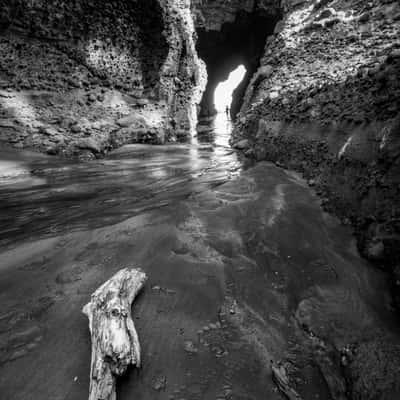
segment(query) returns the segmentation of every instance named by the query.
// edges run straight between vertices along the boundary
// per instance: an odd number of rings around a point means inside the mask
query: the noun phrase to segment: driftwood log
[[[288,375],[285,368],[282,364],[278,363],[279,364],[271,363],[272,373],[272,377],[279,390],[286,396],[288,400],[301,400],[300,395],[291,387]]]
[[[90,379],[89,400],[116,400],[116,377],[124,374],[130,364],[140,368],[141,358],[141,353],[139,339],[131,315],[131,304],[143,286],[147,278],[145,273],[137,269],[122,269],[95,291],[91,296],[91,300],[83,309],[83,313],[87,315],[89,320],[89,328],[91,333],[92,347]]]

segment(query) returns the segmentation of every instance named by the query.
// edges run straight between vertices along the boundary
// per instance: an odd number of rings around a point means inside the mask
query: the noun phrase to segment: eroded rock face
[[[158,143],[175,138],[179,131],[188,132],[195,127],[196,120],[195,105],[199,103],[202,89],[205,83],[205,71],[195,52],[193,35],[194,29],[188,3],[180,0],[96,1],[87,0],[69,2],[61,0],[31,2],[22,0],[0,2],[0,51],[1,55],[0,90],[0,120],[12,121],[13,126],[1,130],[1,139],[13,142],[16,147],[34,147],[54,153],[73,154],[81,149],[80,143],[89,136],[96,146],[91,146],[90,151],[96,155],[115,145],[124,143],[131,140]],[[125,115],[147,122],[137,131],[126,135],[115,122]]]
[[[320,196],[323,207],[354,227],[360,251],[366,258],[391,272],[395,298],[399,306],[400,224],[400,42],[400,3],[390,0],[375,0],[368,2],[357,0],[284,0],[279,3],[262,2],[266,14],[269,7],[278,7],[282,13],[282,19],[276,23],[266,42],[264,52],[247,88],[243,103],[232,138],[232,146],[254,159],[273,161],[279,166],[300,171]],[[332,394],[332,399],[347,395],[353,399],[398,398],[397,372],[399,365],[397,340],[386,347],[373,338],[365,343],[352,343],[355,349],[344,371],[344,381],[339,363],[339,375],[344,387],[342,394]],[[239,14],[252,12],[252,2],[205,2],[196,17],[200,32],[223,32],[225,24],[234,24]],[[341,350],[337,348],[331,351],[337,355]]]
[[[289,168],[301,171],[322,197],[324,207],[355,228],[360,250],[369,259],[392,271],[400,262],[399,244],[400,188],[400,137],[399,133],[400,85],[400,5],[397,1],[377,0],[366,3],[358,0],[324,1],[283,1],[284,17],[267,40],[264,56],[248,87],[232,140],[233,144],[247,138],[250,144],[246,154],[260,160],[269,160]]]

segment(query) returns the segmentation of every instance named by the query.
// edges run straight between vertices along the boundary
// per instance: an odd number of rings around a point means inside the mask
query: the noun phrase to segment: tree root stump
[[[116,377],[125,373],[130,364],[140,368],[141,358],[141,352],[139,340],[132,318],[131,311],[132,302],[145,284],[147,277],[145,273],[138,269],[130,269],[126,268],[119,271],[92,294],[91,300],[83,309],[83,313],[88,316],[91,335],[92,347],[90,381],[89,400],[116,400]]]

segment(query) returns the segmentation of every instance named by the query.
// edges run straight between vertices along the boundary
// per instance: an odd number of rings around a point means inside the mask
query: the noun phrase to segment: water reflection
[[[231,123],[224,114],[218,114],[214,120],[200,122],[198,135],[190,143],[161,146],[139,145],[128,145],[114,152],[104,159],[88,163],[78,163],[67,160],[25,152],[13,153],[3,151],[0,155],[2,161],[3,171],[15,171],[14,175],[8,174],[6,179],[0,177],[0,245],[7,245],[33,235],[39,236],[64,232],[69,230],[93,228],[120,221],[144,211],[165,206],[211,187],[224,183],[240,172],[241,164],[236,154],[229,147],[229,138],[231,130]]]
[[[218,113],[215,117],[207,119],[203,119],[199,121],[197,140],[201,143],[212,143],[218,147],[229,147],[229,143],[230,135],[232,131],[232,122],[225,113]]]

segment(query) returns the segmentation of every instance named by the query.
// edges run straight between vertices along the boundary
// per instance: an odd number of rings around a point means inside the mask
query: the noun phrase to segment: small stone
[[[369,21],[370,17],[369,13],[367,12],[363,13],[359,18],[359,22],[361,23],[365,23]]]
[[[230,314],[232,314],[232,315],[236,313],[237,303],[238,302],[234,301],[233,302],[230,308]]]
[[[269,94],[269,98],[272,100],[277,99],[279,96],[279,92],[275,91],[274,91]]]
[[[195,345],[192,341],[185,341],[184,344],[184,349],[186,352],[194,354],[198,352],[198,350]]]
[[[266,65],[264,66],[259,68],[258,73],[258,74],[261,79],[264,79],[269,77],[272,75],[274,68],[270,65]]]
[[[234,148],[239,150],[243,150],[246,149],[250,147],[249,141],[247,139],[243,139],[233,145]]]
[[[392,51],[390,55],[393,58],[400,58],[400,48],[399,48],[392,50]]]
[[[48,136],[58,135],[56,134],[58,134],[58,130],[52,127],[43,127],[42,129],[42,133]]]
[[[153,387],[154,390],[159,391],[164,391],[166,388],[167,382],[167,378],[163,375],[159,375],[159,376],[154,378],[152,387]]]
[[[128,127],[136,123],[138,119],[138,115],[136,114],[131,114],[124,117],[123,117],[116,121],[117,125],[118,125],[121,127]]]
[[[246,150],[244,154],[247,158],[251,158],[254,154],[253,150],[251,149],[247,149],[249,150]]]
[[[79,125],[75,124],[71,127],[71,131],[72,133],[76,133],[76,134],[81,132],[81,127]]]
[[[369,259],[377,261],[382,260],[384,257],[384,253],[385,249],[384,244],[381,240],[376,242],[372,242],[367,248],[367,255]]]
[[[329,18],[333,16],[334,12],[334,10],[332,9],[326,8],[328,9],[323,10],[316,19],[319,20]]]
[[[149,104],[149,101],[146,99],[140,98],[142,99],[137,99],[136,101],[136,105],[141,106],[139,107],[143,107]]]
[[[51,146],[46,149],[46,153],[50,155],[57,155],[59,151],[59,147],[57,146]]]
[[[95,139],[91,138],[85,138],[76,142],[75,146],[81,149],[86,149],[91,151],[95,153],[97,153],[101,152],[101,145]]]

